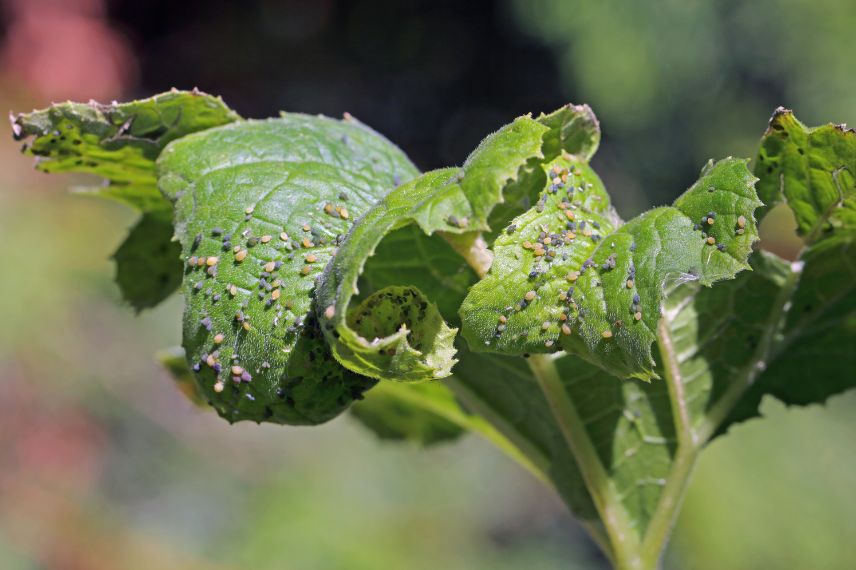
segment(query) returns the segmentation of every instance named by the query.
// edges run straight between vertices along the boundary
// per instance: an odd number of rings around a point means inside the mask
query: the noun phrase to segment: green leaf
[[[191,133],[226,124],[241,119],[219,99],[196,90],[190,92],[173,90],[147,99],[125,103],[101,104],[91,100],[88,104],[68,102],[54,105],[43,110],[9,116],[16,141],[28,139],[21,151],[37,158],[36,168],[45,172],[71,172],[90,173],[106,178],[110,185],[104,188],[88,189],[88,193],[123,202],[143,211],[161,208],[165,203],[156,186],[155,161],[164,147],[170,142]]]
[[[760,205],[753,188],[754,179],[742,159],[727,159],[706,165],[699,180],[669,207],[655,208],[622,225],[612,210],[602,184],[587,164],[563,157],[542,165],[548,179],[537,205],[515,219],[494,244],[495,258],[488,276],[473,287],[461,308],[463,335],[473,349],[508,354],[547,353],[562,349],[580,356],[620,377],[655,378],[651,349],[664,295],[680,282],[695,281],[707,286],[749,267],[745,261],[758,234],[752,213]]]
[[[436,291],[442,281],[453,281],[452,297],[460,286],[471,282],[473,272],[462,268],[465,260],[450,261],[448,248],[439,248],[436,256],[425,244],[438,233],[451,242],[455,249],[464,253],[481,231],[486,232],[526,209],[546,180],[541,163],[563,153],[570,160],[591,156],[600,137],[597,123],[587,106],[567,106],[555,112],[535,118],[521,117],[485,139],[460,168],[448,168],[429,172],[397,188],[371,209],[354,227],[321,278],[318,290],[319,317],[335,357],[349,369],[375,378],[400,381],[423,381],[448,376],[455,361],[453,341],[456,331],[445,323],[458,321],[445,307],[438,307],[426,291],[413,286],[410,273],[399,275],[395,284],[409,286],[409,295],[397,301],[396,309],[377,316],[373,321],[384,325],[360,331],[350,313],[356,309],[350,306],[359,292],[358,282],[368,260],[377,253],[382,255],[379,265],[409,264],[413,257],[428,262],[429,286]],[[387,236],[407,236],[399,241],[411,247],[384,248],[381,244]],[[363,305],[359,310],[362,323],[372,314]],[[393,295],[398,289],[376,291],[376,295]],[[423,235],[412,232],[411,225],[417,226]]]
[[[158,211],[144,213],[130,231],[126,239],[113,255],[116,265],[116,281],[124,298],[137,312],[155,306],[165,299],[179,287],[182,277],[182,265],[180,259],[181,248],[177,241],[173,241],[173,226],[168,212]]]
[[[856,226],[856,131],[832,124],[811,128],[806,127],[794,116],[793,112],[780,107],[774,113],[762,140],[754,171],[759,178],[758,189],[759,195],[766,205],[766,211],[784,200],[793,212],[797,222],[798,233],[810,242],[837,225],[848,222],[852,228]]]
[[[463,433],[463,427],[447,419],[447,414],[464,414],[456,402],[452,393],[440,382],[404,384],[389,382],[382,382],[367,393],[365,399],[354,404],[350,410],[351,414],[381,439],[396,440],[408,440],[425,446],[455,439]],[[438,409],[449,410],[444,413],[437,413]]]
[[[315,280],[356,218],[399,182],[415,176],[416,170],[403,154],[388,141],[350,117],[343,121],[288,113],[281,118],[262,121],[244,121],[180,138],[165,149],[158,162],[160,190],[174,201],[176,230],[185,266],[182,290],[186,300],[183,342],[189,360],[198,370],[197,381],[220,414],[231,421],[249,420],[296,424],[317,424],[334,417],[376,382],[342,368],[331,356],[311,310]]]

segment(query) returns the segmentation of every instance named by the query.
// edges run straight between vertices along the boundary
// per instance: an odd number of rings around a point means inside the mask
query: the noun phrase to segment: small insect
[[[271,241],[271,239],[272,239],[270,235],[263,235],[259,240],[261,243],[265,244]]]
[[[632,289],[633,288],[635,283],[633,279],[628,279],[625,284],[628,289]]]
[[[289,237],[287,233],[285,232],[281,232],[279,236],[280,240],[284,241],[285,242],[289,241]]]
[[[611,330],[606,330],[602,332],[602,338],[607,339],[608,339],[612,338],[613,334]]]
[[[245,214],[249,215],[253,214],[254,210],[254,207],[252,206],[247,206],[249,207],[245,208]]]
[[[219,333],[215,335],[213,340],[215,344],[221,344],[223,341],[225,337],[222,333]]]
[[[640,321],[642,318],[642,313],[639,311],[637,311],[634,315],[634,317],[636,321]]]
[[[334,305],[330,305],[326,307],[324,314],[325,318],[330,319],[334,318],[335,312],[335,307]]]
[[[716,239],[712,236],[708,236],[710,237],[707,237],[706,241],[709,245],[713,245],[716,243]]]
[[[248,251],[243,249],[235,253],[234,257],[236,262],[241,262],[246,258]]]
[[[738,217],[737,222],[738,227],[741,229],[745,228],[746,222],[746,217],[742,215]]]
[[[280,289],[276,289],[272,291],[271,296],[271,300],[275,301],[279,299],[281,294]]]
[[[552,323],[548,321],[544,321],[546,322],[543,322],[541,327],[543,331],[548,331],[551,326]]]
[[[211,256],[206,258],[206,262],[205,262],[207,266],[212,267],[217,265],[219,261],[219,258],[215,256]]]
[[[265,263],[263,267],[264,271],[268,273],[272,272],[274,270],[275,266],[275,262],[274,261],[270,261],[266,263]]]
[[[570,335],[572,331],[571,330],[570,326],[566,324],[563,324],[561,328],[562,333],[567,336],[568,335]]]
[[[317,261],[317,257],[315,255],[309,254],[311,255],[307,255],[305,258],[306,263],[314,263]]]
[[[530,290],[525,293],[524,298],[527,302],[530,302],[535,299],[537,294],[534,290]]]
[[[223,392],[224,388],[224,383],[220,380],[218,380],[213,386],[214,392],[219,393]]]

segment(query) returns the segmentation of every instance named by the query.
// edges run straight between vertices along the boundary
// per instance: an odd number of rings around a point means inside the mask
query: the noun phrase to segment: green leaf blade
[[[849,204],[845,209],[845,216],[856,208],[856,131],[832,124],[810,128],[801,123],[791,111],[780,107],[773,115],[762,140],[755,168],[759,180],[758,187],[759,195],[766,205],[764,213],[778,203],[786,202],[795,215],[798,234],[810,241],[817,239],[823,231],[828,231],[845,203]]]
[[[356,218],[399,182],[415,175],[415,168],[396,147],[357,121],[289,114],[275,120],[244,121],[182,138],[167,146],[158,161],[160,189],[174,202],[176,234],[180,241],[185,268],[182,289],[186,300],[183,343],[190,363],[197,369],[197,381],[220,414],[231,421],[248,420],[295,424],[319,424],[340,413],[376,381],[342,368],[331,355],[319,329],[312,304],[315,280]]]
[[[558,190],[553,182],[543,190],[538,206],[517,218],[509,229],[521,227],[498,237],[495,246],[496,258],[488,276],[472,288],[461,309],[464,335],[473,349],[514,354],[554,352],[561,349],[580,356],[620,377],[655,378],[651,349],[664,295],[681,282],[697,281],[707,286],[749,267],[745,261],[758,234],[752,213],[760,204],[752,188],[754,180],[744,160],[728,159],[706,166],[699,181],[675,201],[674,206],[654,209],[622,225],[608,207],[608,197],[589,167],[570,164],[570,175]],[[553,163],[550,178],[569,169],[568,165]]]
[[[454,328],[437,324],[438,317],[454,323],[458,317],[438,309],[422,291],[411,296],[420,304],[425,303],[430,320],[419,334],[431,350],[416,350],[407,337],[422,324],[411,322],[402,330],[402,322],[389,321],[388,327],[372,338],[360,334],[349,325],[350,304],[358,294],[358,281],[369,259],[388,235],[415,223],[427,237],[436,234],[461,235],[471,239],[480,231],[490,231],[493,225],[525,209],[525,204],[534,197],[546,178],[541,162],[554,159],[562,151],[571,159],[562,145],[585,155],[595,149],[600,136],[597,122],[587,107],[568,106],[552,114],[535,119],[523,116],[486,138],[459,169],[447,168],[427,173],[390,193],[358,222],[321,278],[318,299],[319,317],[334,353],[344,365],[359,373],[380,379],[403,381],[423,381],[447,376],[454,362]],[[455,270],[466,282],[472,274],[466,270]],[[545,144],[550,150],[544,155]]]

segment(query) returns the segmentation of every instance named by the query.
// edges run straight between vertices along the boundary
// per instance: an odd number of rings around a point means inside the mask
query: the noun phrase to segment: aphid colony
[[[552,268],[575,263],[574,258],[592,253],[603,238],[601,230],[611,231],[613,227],[599,214],[608,207],[600,194],[586,193],[593,185],[584,181],[583,175],[573,164],[568,167],[554,166],[547,171],[548,185],[536,205],[536,213],[552,212],[549,222],[538,225],[539,231],[536,238],[524,240],[520,247],[533,257],[534,263],[528,277],[535,287],[527,291],[517,303],[504,309],[504,314],[499,315],[495,330],[495,338],[501,338],[508,328],[509,317],[525,309],[539,298],[538,288],[545,284],[538,282],[539,278],[549,272]],[[573,323],[585,317],[585,310],[579,307],[575,298],[576,282],[589,270],[612,271],[617,267],[618,252],[612,252],[598,267],[592,256],[584,260],[577,270],[568,271],[565,278],[569,286],[559,292],[556,299],[560,308],[556,321],[545,320],[537,332],[550,335],[557,333],[568,336],[573,333]],[[632,263],[626,280],[627,288],[634,288],[635,267]],[[639,316],[636,320],[641,320],[641,307],[636,294],[631,314]],[[518,224],[512,224],[506,228],[505,234],[510,236],[518,232]],[[544,341],[545,348],[555,347],[555,339],[549,338]],[[612,330],[604,330],[602,336],[607,339],[612,337]],[[529,336],[530,331],[523,330],[519,336],[524,338]]]
[[[186,262],[187,272],[205,271],[201,278],[192,285],[193,295],[201,295],[210,300],[212,308],[226,299],[238,301],[231,326],[226,330],[215,330],[215,319],[204,311],[198,323],[209,335],[212,346],[191,366],[195,373],[209,368],[216,377],[213,389],[216,393],[224,392],[228,379],[235,387],[252,382],[254,374],[272,367],[266,359],[253,372],[241,363],[240,335],[253,331],[251,303],[260,303],[262,310],[276,310],[271,323],[275,329],[284,323],[285,310],[295,314],[293,324],[285,329],[285,335],[295,339],[303,326],[309,305],[308,293],[313,284],[297,285],[316,268],[321,268],[343,239],[343,233],[333,234],[329,229],[316,227],[306,222],[294,233],[284,227],[280,232],[256,236],[249,227],[228,232],[219,227],[213,227],[207,232],[199,232],[193,238]],[[230,262],[235,269],[241,268],[241,279],[254,278],[255,293],[233,283],[217,283],[220,268]],[[349,221],[351,215],[344,206],[326,202],[321,209],[328,217]],[[223,255],[200,255],[196,254],[206,237],[220,242]],[[243,222],[248,223],[254,218],[255,206],[248,206],[243,211]],[[259,255],[279,257],[281,259],[259,259],[251,252],[260,245],[266,246]],[[250,277],[247,271],[249,263],[259,268],[257,276]],[[296,266],[297,283],[289,273]],[[251,393],[245,392],[244,397],[251,401],[255,400]],[[347,195],[343,192],[338,195],[340,200],[347,201]],[[224,352],[221,348],[224,342],[231,345]],[[284,298],[287,293],[291,293],[292,299]],[[293,238],[292,234],[297,235],[304,234],[299,238]]]
[[[618,266],[626,267],[626,273],[622,278],[623,288],[633,293],[628,308],[630,322],[642,321],[644,314],[641,298],[636,289],[636,267],[632,257],[637,248],[634,240],[628,245],[624,239],[613,238],[606,247],[597,248],[604,236],[598,233],[604,221],[600,214],[606,205],[580,200],[580,193],[592,185],[579,184],[574,186],[575,174],[582,180],[582,174],[571,168],[552,167],[548,172],[549,185],[541,195],[536,208],[539,213],[550,212],[549,221],[538,226],[537,238],[524,240],[520,247],[531,255],[534,263],[527,276],[533,285],[515,305],[505,307],[495,326],[494,338],[499,339],[509,330],[509,318],[543,297],[537,290],[545,285],[555,286],[556,278],[539,279],[555,268],[574,263],[582,255],[589,255],[576,269],[572,269],[564,275],[569,288],[560,290],[555,300],[560,309],[556,320],[544,320],[539,328],[529,325],[534,331],[551,336],[543,344],[549,348],[555,345],[555,334],[572,335],[575,326],[585,320],[587,313],[581,302],[582,292],[603,285],[603,281],[597,277],[615,271]],[[715,246],[720,253],[726,250],[726,244],[718,242],[711,232],[717,222],[717,213],[711,210],[694,225],[694,230],[701,231],[705,246]],[[602,330],[600,336],[606,340],[613,338],[613,329],[624,325],[624,321],[619,319],[609,323],[609,328]],[[742,215],[737,218],[733,234],[740,236],[745,233],[747,218]],[[510,236],[519,231],[520,219],[506,228],[505,235]],[[533,330],[524,330],[518,333],[518,338],[526,338],[533,334]],[[583,282],[582,278],[588,272],[596,272]],[[616,242],[623,243],[624,251],[616,247]],[[603,294],[594,297],[603,303]],[[607,233],[612,231],[612,227],[605,227]],[[603,198],[592,194],[590,198]],[[601,261],[595,262],[596,255]]]

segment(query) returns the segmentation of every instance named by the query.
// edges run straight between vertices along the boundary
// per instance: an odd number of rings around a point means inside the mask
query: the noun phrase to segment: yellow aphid
[[[711,217],[708,217],[707,220],[707,224],[709,225],[713,225],[715,220]]]
[[[523,248],[526,249],[532,249],[533,246],[532,246],[531,242],[527,241],[524,241],[522,245]]]
[[[209,367],[213,367],[216,363],[216,358],[212,355],[208,355],[207,360],[206,358],[206,363]]]
[[[575,217],[574,213],[570,210],[565,210],[565,214],[568,220],[574,221]]]
[[[577,280],[579,276],[579,272],[578,271],[575,271],[568,273],[566,277],[566,281],[573,282]]]
[[[563,324],[561,328],[563,334],[566,335],[570,335],[571,333],[571,328],[567,324]]]
[[[531,301],[535,299],[536,297],[536,292],[533,290],[528,290],[524,296],[524,297],[526,301]]]
[[[740,215],[737,220],[737,224],[740,229],[744,228],[746,224],[746,220],[745,216]]]
[[[304,275],[308,275],[311,271],[311,267],[307,265],[301,269],[301,273]]]
[[[206,265],[210,267],[215,265],[219,262],[219,258],[215,256],[211,256],[206,259]]]
[[[231,366],[231,371],[232,375],[236,376],[240,376],[244,371],[243,367],[236,365]]]
[[[333,204],[329,202],[325,203],[323,210],[324,208],[325,213],[330,214],[332,214],[334,210]]]
[[[245,213],[249,215],[250,213],[251,215],[254,211],[254,207],[252,206],[247,206],[249,207],[245,208]]]
[[[709,236],[706,241],[708,244],[713,245],[717,242],[713,236]]]
[[[279,236],[281,241],[288,241],[289,239],[289,237],[287,233],[285,232],[281,232]]]
[[[634,314],[634,316],[635,320],[640,321],[642,318],[642,313],[638,311]]]
[[[213,388],[216,393],[220,393],[224,390],[224,386],[223,382],[218,380],[213,386]]]
[[[231,284],[228,290],[231,296],[235,296],[237,293],[237,286],[233,284]]]
[[[219,333],[215,335],[213,340],[215,344],[221,344],[223,341],[225,337],[222,333]]]
[[[280,289],[276,289],[272,291],[271,295],[271,299],[275,301],[279,299],[281,294]]]
[[[505,315],[500,315],[498,319],[500,323],[504,324],[507,323],[507,317],[503,316]]]
[[[304,248],[309,248],[314,246],[313,242],[307,237],[306,237],[302,239],[302,244]]]
[[[613,334],[612,331],[608,330],[602,332],[602,336],[605,340],[606,339],[612,338]]]
[[[628,289],[632,289],[634,286],[634,280],[630,279],[629,278],[626,282],[626,286]]]
[[[266,243],[270,242],[272,238],[271,237],[270,235],[264,235],[260,238],[260,242],[262,243]]]
[[[541,328],[545,331],[549,329],[551,325],[552,324],[548,321],[544,321],[546,322],[543,322]]]
[[[331,319],[334,317],[335,313],[335,306],[333,305],[328,305],[325,310],[324,315],[327,319]]]
[[[349,218],[349,214],[347,210],[347,209],[343,208],[343,207],[338,210],[340,216],[344,219],[348,219]]]
[[[308,263],[313,263],[317,261],[317,259],[315,255],[310,254],[305,257],[305,261]]]
[[[241,250],[236,253],[234,257],[237,262],[241,262],[246,258],[247,254],[247,250]]]
[[[302,227],[302,228],[304,232],[308,232],[311,230],[311,226],[308,224],[304,224]]]
[[[242,325],[245,331],[249,331],[251,330],[251,326],[250,323],[245,321]]]
[[[197,261],[197,266],[201,267],[205,265],[207,257],[199,257]]]
[[[264,271],[269,273],[273,271],[275,269],[276,265],[274,261],[271,261],[266,263],[263,267]]]
[[[237,245],[233,247],[233,251],[234,253],[238,253],[241,249],[242,248],[238,245]]]

